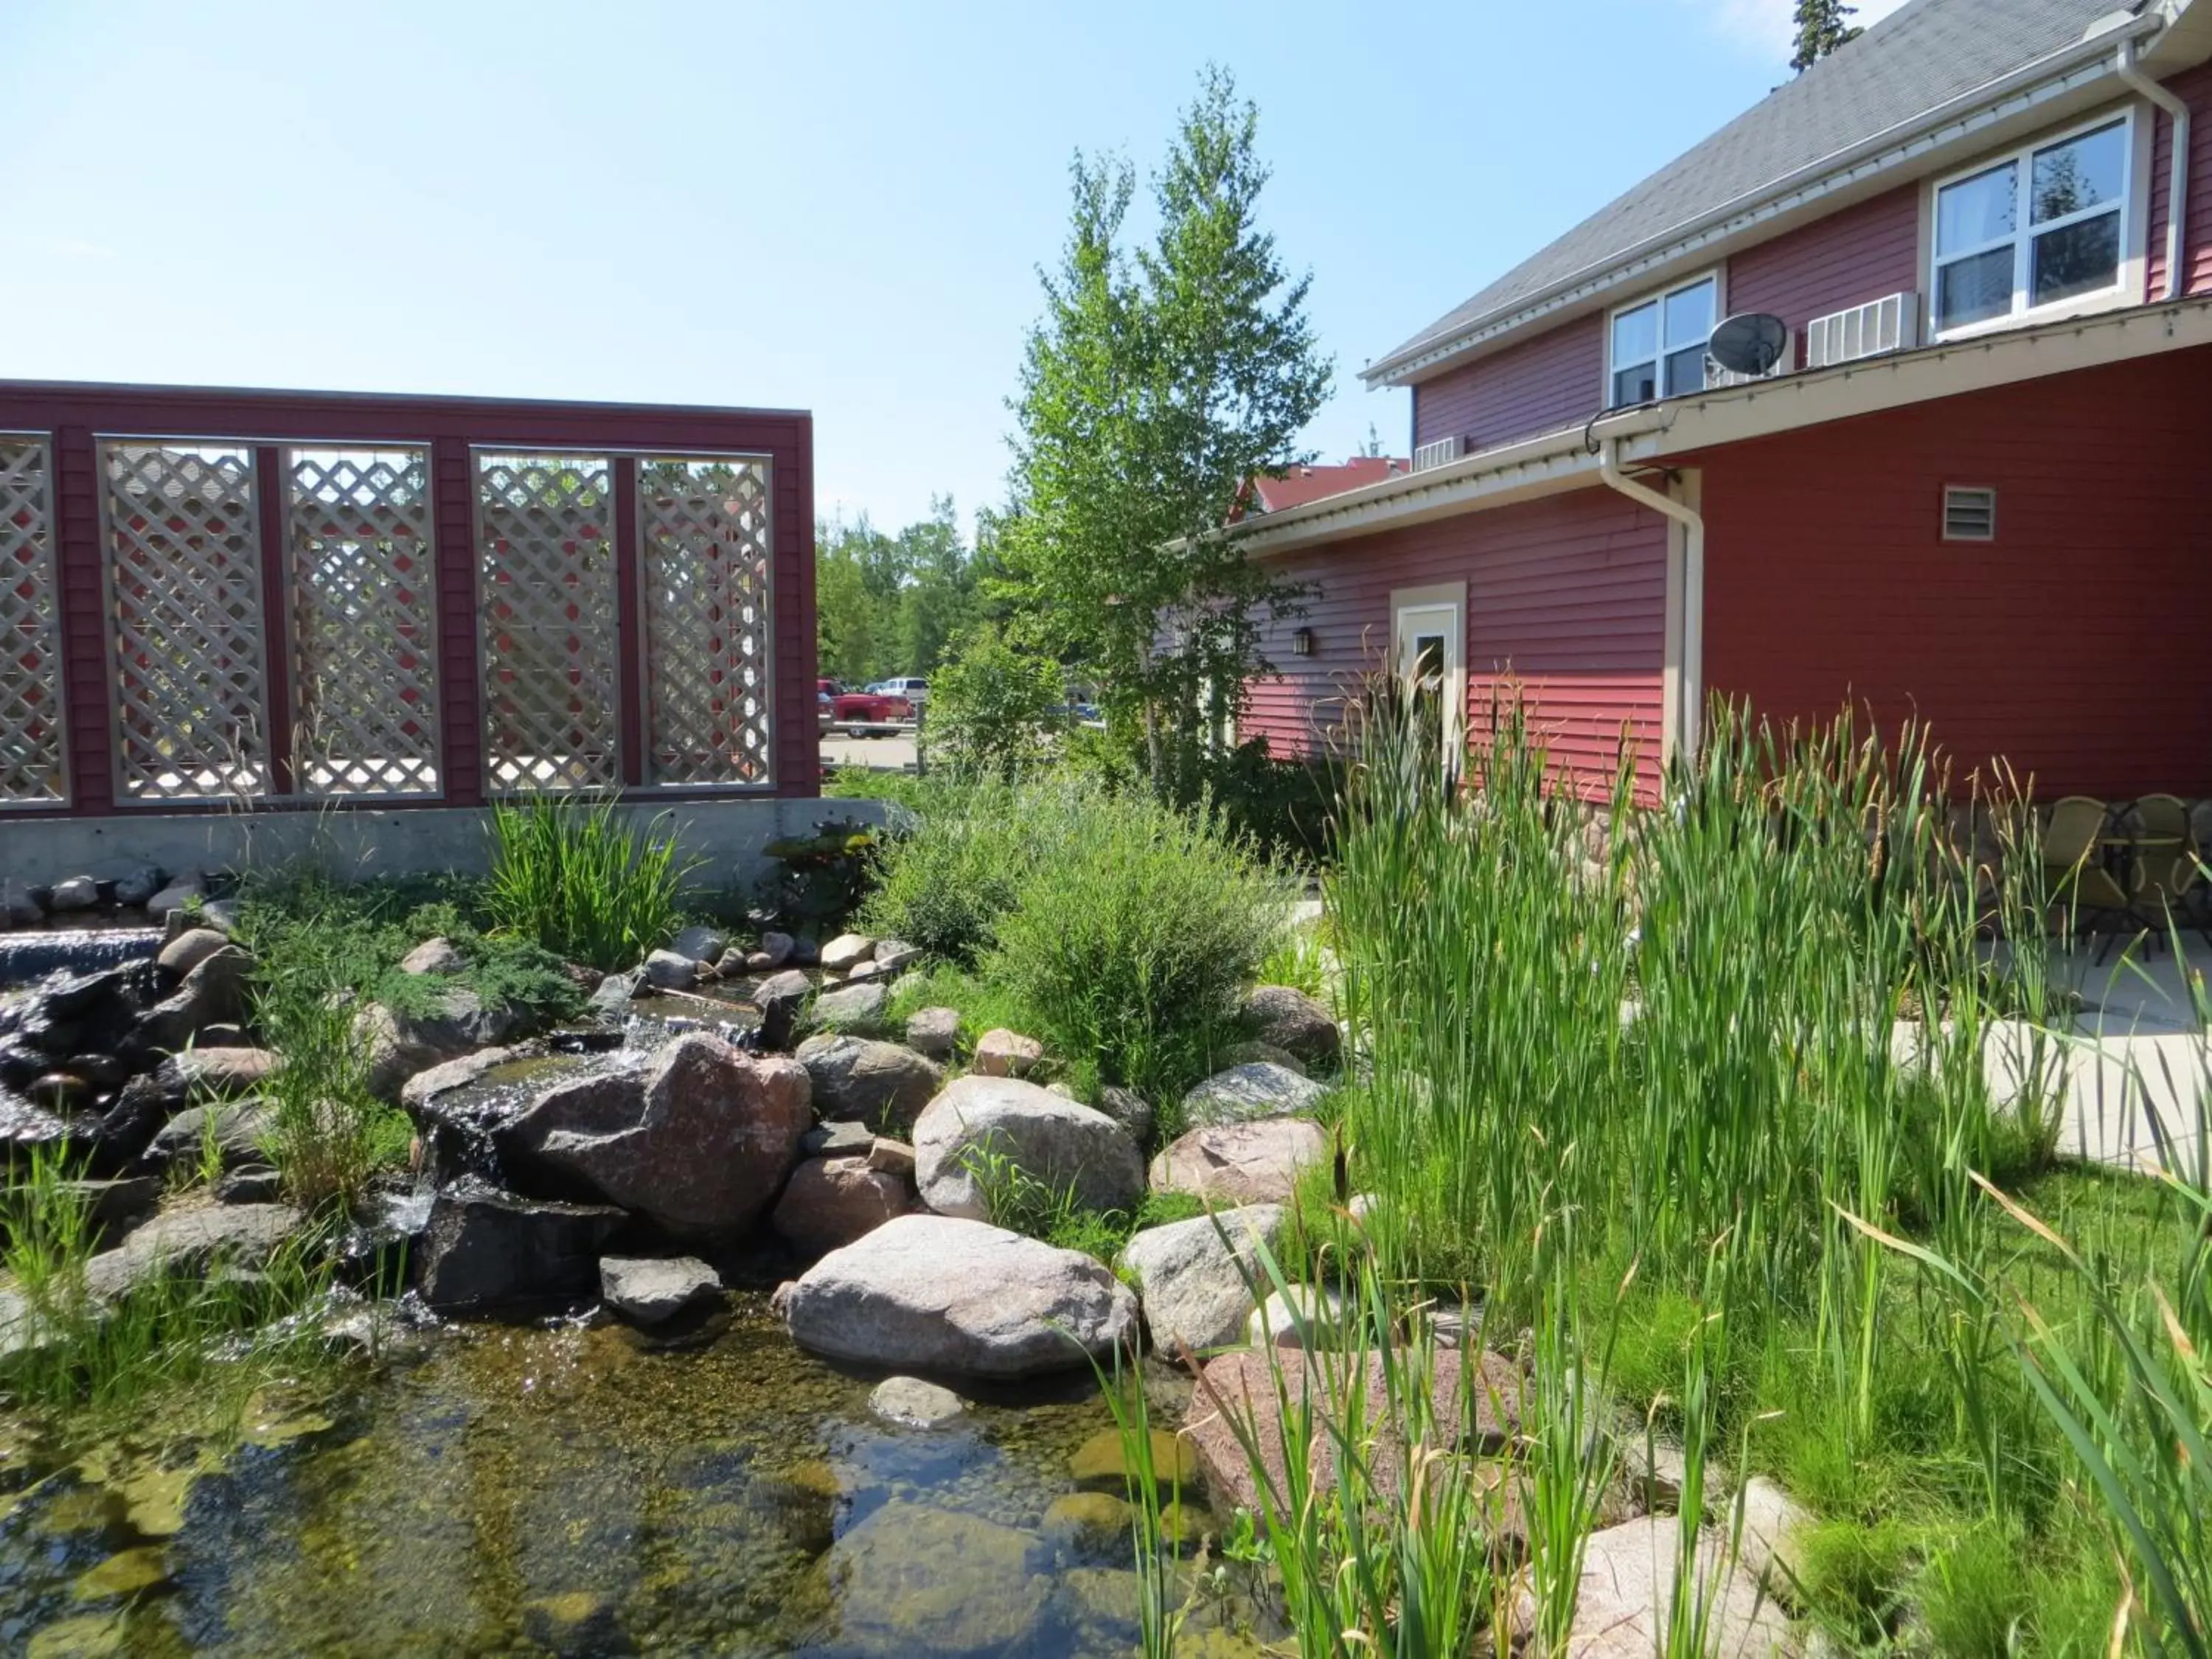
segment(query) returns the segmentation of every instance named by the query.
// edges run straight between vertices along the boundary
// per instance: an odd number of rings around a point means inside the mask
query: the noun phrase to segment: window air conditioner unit
[[[1461,459],[1464,452],[1462,436],[1454,435],[1419,446],[1413,450],[1411,471],[1418,472],[1443,465]]]
[[[1914,348],[1919,343],[1919,295],[1908,290],[1812,320],[1806,329],[1808,368],[1817,369]]]

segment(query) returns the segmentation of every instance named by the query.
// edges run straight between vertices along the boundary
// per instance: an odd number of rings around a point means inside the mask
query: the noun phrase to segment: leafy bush
[[[1049,855],[1065,836],[1060,796],[1043,786],[1023,789],[998,780],[964,785],[951,780],[932,780],[878,849],[878,885],[860,910],[860,925],[879,936],[904,939],[932,956],[966,966],[977,963],[995,939],[999,924],[1017,902],[1020,880],[1033,861]]]
[[[609,971],[629,967],[667,941],[683,921],[681,896],[692,866],[682,860],[665,816],[641,829],[625,819],[616,796],[539,796],[493,808],[494,862],[484,896],[494,921],[567,959]]]
[[[1048,758],[1053,737],[1065,726],[1063,672],[1058,662],[1008,646],[995,627],[986,624],[969,633],[932,680],[926,730],[932,760],[963,776],[1012,779],[1036,769]]]
[[[1017,808],[1054,827],[1052,841],[1016,871],[1015,903],[996,923],[995,941],[983,968],[1031,1012],[1038,1035],[1067,1056],[1095,1056],[1101,1081],[1128,1085],[1162,1107],[1206,1068],[1212,1048],[1233,1028],[1239,996],[1266,959],[1280,927],[1290,890],[1279,871],[1227,831],[1209,806],[1182,814],[1143,797],[1056,783],[1028,787]]]

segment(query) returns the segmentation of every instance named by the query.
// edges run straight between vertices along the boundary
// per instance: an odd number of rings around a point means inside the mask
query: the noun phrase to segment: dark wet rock
[[[1043,1047],[1037,1040],[1000,1027],[986,1032],[975,1042],[972,1066],[977,1073],[992,1077],[1025,1078],[1043,1059]]]
[[[253,1046],[244,1027],[234,1024],[216,1024],[204,1027],[193,1038],[193,1046],[203,1048],[241,1048]]]
[[[873,1168],[866,1154],[811,1158],[795,1168],[772,1212],[770,1224],[778,1236],[802,1251],[820,1255],[852,1243],[914,1207],[915,1202],[905,1179]]]
[[[251,1164],[228,1172],[216,1183],[213,1191],[217,1200],[225,1204],[257,1204],[275,1202],[283,1196],[283,1182],[278,1171],[264,1164]]]
[[[642,974],[647,983],[659,989],[689,990],[698,978],[699,963],[690,957],[668,950],[656,950],[648,956],[642,965]]]
[[[817,941],[811,937],[802,935],[794,937],[789,960],[794,966],[807,967],[818,965],[821,948]]]
[[[143,907],[163,886],[166,879],[162,872],[156,866],[148,866],[135,869],[117,878],[113,885],[113,902],[125,907]]]
[[[772,930],[762,933],[757,951],[749,953],[748,964],[756,971],[775,971],[791,959],[795,942],[790,934]]]
[[[783,1293],[782,1310],[799,1346],[827,1357],[933,1375],[1013,1377],[1079,1368],[1129,1346],[1136,1336],[1138,1316],[1135,1297],[1098,1261],[979,1222],[912,1214],[896,1218],[822,1259]]]
[[[837,1649],[872,1656],[987,1656],[1033,1651],[1042,1632],[1051,1593],[1048,1549],[1041,1538],[976,1517],[898,1498],[883,1505],[836,1541],[821,1565],[837,1607]]]
[[[824,1115],[861,1119],[877,1128],[909,1128],[944,1085],[944,1068],[913,1050],[890,1042],[842,1034],[811,1036],[799,1045],[795,1056],[809,1073],[817,1110]]]
[[[186,973],[175,992],[149,1012],[133,1036],[134,1047],[153,1052],[173,1052],[185,1048],[202,1030],[212,1025],[240,1023],[246,1015],[247,987],[253,963],[244,950],[227,944],[200,958]]]
[[[1258,1302],[1255,1291],[1267,1282],[1258,1255],[1261,1244],[1275,1247],[1287,1211],[1279,1204],[1261,1204],[1144,1230],[1128,1239],[1119,1264],[1136,1286],[1154,1348],[1172,1357],[1186,1348],[1199,1353],[1240,1342]]]
[[[642,975],[635,970],[608,974],[602,977],[588,1000],[588,1011],[594,1017],[617,1024],[628,1019],[631,1002],[638,994],[642,983]]]
[[[606,1257],[599,1262],[601,1298],[609,1308],[636,1324],[662,1324],[693,1305],[720,1297],[722,1288],[719,1274],[706,1263],[692,1257],[668,1258]]]
[[[480,1311],[500,1307],[527,1305],[596,1294],[601,1249],[627,1220],[622,1210],[605,1205],[580,1205],[528,1199],[475,1182],[462,1182],[436,1195],[425,1230],[421,1260],[421,1291],[427,1304],[441,1311]]]
[[[70,1054],[63,1069],[82,1079],[95,1090],[108,1090],[121,1086],[132,1074],[131,1068],[117,1054],[96,1051]]]
[[[575,1590],[538,1597],[522,1604],[523,1632],[533,1649],[556,1656],[556,1659],[613,1659],[638,1651],[623,1628],[617,1607],[611,1598],[592,1591]]]
[[[411,975],[458,975],[465,969],[467,961],[459,948],[448,939],[440,936],[422,941],[404,957],[398,965],[400,971]]]
[[[842,1155],[865,1155],[875,1141],[875,1133],[866,1123],[851,1121],[832,1121],[817,1124],[802,1138],[801,1154],[811,1158]],[[817,1112],[821,1104],[817,1096],[816,1103]]]
[[[1260,985],[1249,993],[1243,1002],[1243,1015],[1255,1039],[1288,1052],[1309,1066],[1333,1067],[1340,1058],[1341,1032],[1326,1006],[1291,987]]]
[[[1318,1125],[1304,1119],[1280,1118],[1193,1129],[1157,1154],[1150,1167],[1149,1182],[1155,1190],[1183,1192],[1218,1203],[1235,1205],[1289,1202],[1302,1170],[1328,1157],[1328,1138]]]
[[[1231,1066],[1201,1082],[1187,1093],[1182,1103],[1186,1122],[1195,1128],[1310,1114],[1328,1092],[1323,1085],[1282,1066],[1264,1060]]]
[[[226,1171],[266,1161],[263,1146],[273,1124],[273,1113],[258,1099],[228,1104],[212,1104],[185,1109],[169,1120],[155,1135],[141,1162],[149,1171],[159,1172],[180,1164],[189,1168],[196,1166],[206,1153],[210,1138],[221,1168]]]
[[[984,1156],[1000,1158],[1055,1193],[1069,1192],[1083,1207],[1101,1211],[1133,1209],[1144,1195],[1146,1178],[1142,1156],[1126,1132],[1104,1115],[1018,1079],[971,1074],[957,1079],[934,1098],[914,1126],[918,1183],[923,1201],[939,1214],[980,1220],[988,1214],[987,1197],[975,1165]]]
[[[529,1020],[526,1010],[504,1003],[488,1004],[476,991],[457,984],[443,990],[428,1012],[402,1012],[376,1002],[368,1005],[357,1018],[356,1029],[367,1046],[371,1090],[380,1098],[397,1103],[406,1081],[416,1074],[441,1062],[511,1042],[523,1032]]]
[[[189,911],[195,901],[204,901],[207,889],[204,878],[195,872],[175,877],[146,900],[147,911],[155,921],[161,921],[173,913]]]
[[[66,1072],[55,1072],[43,1074],[33,1081],[25,1091],[26,1097],[34,1104],[53,1112],[66,1115],[82,1110],[89,1102],[92,1091],[90,1085],[82,1077]]]
[[[810,1030],[862,1035],[880,1034],[889,994],[884,985],[872,981],[843,987],[820,994],[805,1012],[805,1025]]]
[[[165,944],[156,957],[157,966],[180,980],[210,957],[230,945],[227,935],[212,928],[195,927],[184,932]]]
[[[878,1419],[894,1426],[922,1430],[935,1430],[951,1425],[967,1414],[966,1403],[953,1391],[920,1378],[896,1375],[879,1383],[869,1395],[870,1410]]]
[[[1133,1091],[1115,1085],[1101,1087],[1096,1108],[1118,1123],[1140,1147],[1150,1144],[1155,1129],[1155,1114],[1151,1104]]]
[[[35,927],[45,920],[45,910],[27,884],[13,879],[0,881],[0,927]]]
[[[474,1084],[490,1070],[524,1056],[529,1050],[519,1046],[493,1046],[435,1065],[410,1078],[400,1091],[399,1105],[415,1115],[440,1095]]]
[[[925,1056],[940,1060],[950,1057],[957,1048],[960,1025],[959,1012],[950,1007],[934,1006],[916,1011],[908,1019],[906,1029],[907,1045]]]
[[[761,1041],[766,1048],[788,1049],[797,1031],[799,1018],[811,992],[811,985],[805,974],[793,968],[775,975],[757,986],[751,999],[762,1012]]]
[[[64,1189],[73,1193],[85,1204],[88,1216],[95,1224],[111,1229],[125,1226],[151,1212],[160,1202],[163,1184],[157,1176],[145,1176],[77,1180],[62,1183]]]
[[[718,962],[728,947],[728,936],[724,930],[707,926],[692,926],[681,930],[668,947],[675,953],[700,964]]]
[[[533,1169],[584,1183],[610,1201],[644,1215],[678,1237],[722,1240],[741,1233],[762,1216],[796,1161],[801,1139],[812,1121],[806,1071],[792,1059],[745,1056],[715,1036],[692,1032],[663,1046],[645,1068],[595,1075],[556,1085],[493,1137],[501,1157],[519,1179]]]

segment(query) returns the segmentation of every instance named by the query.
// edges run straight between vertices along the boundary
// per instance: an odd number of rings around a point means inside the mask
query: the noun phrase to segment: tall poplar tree
[[[1800,73],[1863,33],[1863,29],[1846,21],[1857,9],[1842,0],[1796,0],[1795,9],[1796,46],[1790,68]]]

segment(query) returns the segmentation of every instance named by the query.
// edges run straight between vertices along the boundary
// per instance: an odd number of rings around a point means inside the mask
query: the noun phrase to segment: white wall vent
[[[1919,297],[1916,292],[1907,291],[1814,319],[1806,326],[1807,367],[1816,369],[1917,347],[1918,343]]]
[[[1461,459],[1463,453],[1463,438],[1460,435],[1453,435],[1419,446],[1413,451],[1411,470],[1416,473],[1446,465]]]
[[[1946,541],[1992,542],[1996,538],[1996,491],[1988,487],[1946,486],[1943,495],[1942,537]]]

